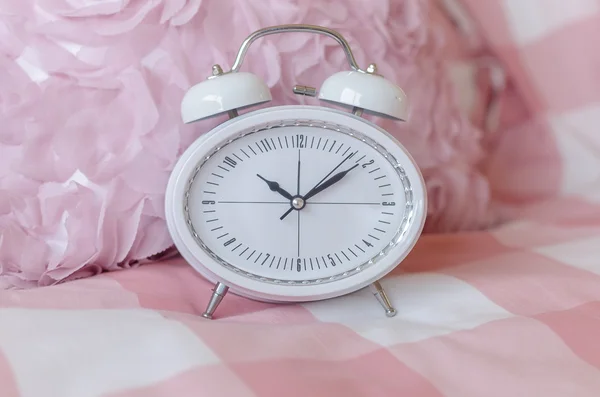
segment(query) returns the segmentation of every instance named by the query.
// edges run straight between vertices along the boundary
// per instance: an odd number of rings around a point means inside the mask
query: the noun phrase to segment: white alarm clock
[[[426,215],[426,192],[422,175],[407,150],[386,131],[360,116],[364,112],[405,122],[408,113],[407,98],[402,90],[378,74],[374,63],[365,70],[358,67],[348,43],[339,33],[323,27],[307,25],[282,25],[262,29],[249,36],[242,44],[232,69],[226,73],[216,64],[209,78],[189,89],[180,105],[185,124],[227,112],[229,119],[202,136],[185,151],[175,166],[167,186],[165,208],[168,228],[177,249],[189,264],[216,286],[203,317],[211,319],[227,291],[252,299],[270,302],[306,302],[337,297],[369,286],[390,317],[397,313],[378,280],[398,266],[414,246],[422,231]],[[266,84],[254,74],[239,71],[248,48],[258,37],[283,32],[310,32],[330,36],[342,46],[352,70],[339,72],[326,79],[319,90],[304,86],[292,87],[296,94],[315,96],[326,102],[349,107],[349,112],[330,107],[299,105],[270,107],[239,114],[237,110],[271,101],[271,94]]]

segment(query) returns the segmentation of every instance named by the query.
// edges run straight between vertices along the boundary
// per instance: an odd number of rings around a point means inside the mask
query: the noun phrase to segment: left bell
[[[255,74],[247,72],[237,72],[223,73],[217,64],[213,69],[213,75],[206,80],[191,87],[186,93],[181,103],[181,115],[184,123],[189,123],[225,113],[233,112],[237,115],[237,110],[271,101],[272,97],[268,86]]]

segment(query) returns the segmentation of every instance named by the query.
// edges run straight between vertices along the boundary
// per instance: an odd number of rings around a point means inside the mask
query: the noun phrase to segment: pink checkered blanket
[[[37,289],[0,292],[0,397],[55,397],[316,396],[440,396],[473,397],[492,396],[597,397],[600,393],[600,231],[600,53],[596,39],[600,36],[600,2],[593,0],[507,0],[497,1],[466,0],[462,1],[490,43],[532,113],[527,117],[502,120],[495,146],[513,140],[514,162],[498,165],[490,158],[490,169],[501,166],[513,170],[511,181],[495,180],[496,191],[508,197],[515,192],[529,192],[529,197],[521,196],[516,219],[487,232],[424,236],[404,263],[383,282],[400,313],[388,319],[367,290],[329,301],[285,306],[259,303],[229,295],[219,309],[220,320],[209,321],[199,317],[212,288],[179,259]],[[551,192],[557,198],[541,203],[532,199]]]

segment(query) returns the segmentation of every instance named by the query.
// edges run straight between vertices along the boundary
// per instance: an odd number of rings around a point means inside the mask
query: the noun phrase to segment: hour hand
[[[270,181],[261,176],[262,175],[257,174],[257,176],[265,182],[266,182],[270,190],[278,193],[289,200],[290,200],[294,199],[292,195],[282,188],[280,186],[277,182],[273,181]]]

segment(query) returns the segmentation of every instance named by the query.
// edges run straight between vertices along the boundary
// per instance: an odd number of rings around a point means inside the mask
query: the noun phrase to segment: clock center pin
[[[296,210],[300,210],[304,208],[306,203],[305,204],[305,200],[301,197],[294,197],[291,201],[291,206]]]

